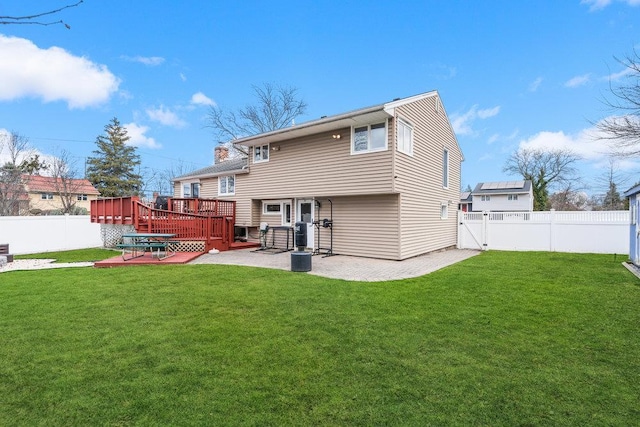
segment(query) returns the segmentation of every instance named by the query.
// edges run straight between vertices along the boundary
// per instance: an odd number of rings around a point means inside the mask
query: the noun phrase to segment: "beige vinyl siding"
[[[396,108],[396,115],[413,124],[414,135],[413,158],[395,150],[395,190],[401,193],[400,212],[400,220],[401,260],[428,252],[457,245],[457,205],[460,189],[460,167],[462,155],[442,105],[436,112],[436,103],[440,99],[434,96]],[[443,188],[443,151],[446,147],[449,152],[449,188]],[[446,203],[448,210],[448,219],[440,219],[441,203]]]
[[[386,195],[354,196],[350,197],[332,197],[333,207],[333,252],[337,254],[396,260],[399,259],[398,218],[398,194],[388,194]],[[330,204],[326,199],[320,198],[321,207],[320,212],[316,212],[316,220],[320,220],[330,217]],[[330,243],[329,229],[320,227],[320,247],[328,247]]]
[[[336,131],[323,133],[292,141],[285,141],[278,143],[272,143],[270,147],[279,146],[279,151],[271,150],[269,161],[255,164],[251,162],[249,175],[236,185],[236,193],[253,198],[270,199],[301,197],[311,197],[390,193],[392,186],[391,150],[351,155],[350,129],[346,128]],[[331,136],[341,134],[341,139],[335,139]]]

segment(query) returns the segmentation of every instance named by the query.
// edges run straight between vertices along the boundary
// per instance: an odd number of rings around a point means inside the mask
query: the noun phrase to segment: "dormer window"
[[[269,160],[269,144],[265,144],[267,145],[255,146],[254,147],[254,163],[265,162]]]
[[[382,151],[387,149],[387,135],[386,122],[382,122],[365,126],[354,127],[352,130],[352,154],[369,152]]]

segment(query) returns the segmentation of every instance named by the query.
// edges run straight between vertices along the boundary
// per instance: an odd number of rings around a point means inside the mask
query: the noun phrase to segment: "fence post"
[[[489,214],[487,211],[483,211],[482,222],[482,231],[481,235],[482,251],[484,251],[488,250],[488,238],[489,232],[488,228],[489,222]]]
[[[555,209],[550,209],[549,231],[549,251],[554,252],[556,247],[555,240],[555,235],[556,234],[555,227],[555,220],[556,222],[555,214]]]

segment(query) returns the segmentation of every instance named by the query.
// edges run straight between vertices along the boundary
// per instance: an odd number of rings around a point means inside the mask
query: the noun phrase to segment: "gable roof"
[[[211,177],[224,175],[228,175],[232,173],[238,174],[239,173],[248,173],[248,157],[240,157],[238,158],[231,158],[209,166],[188,173],[174,178],[173,181],[183,180],[195,178]]]
[[[478,183],[471,193],[472,195],[489,194],[525,194],[531,192],[532,184],[531,180],[521,180],[519,181],[507,181]]]
[[[283,140],[284,139],[291,139],[353,126],[365,125],[381,121],[394,116],[395,108],[426,98],[439,96],[436,90],[417,95],[388,102],[331,116],[324,116],[319,119],[280,129],[256,135],[240,138],[232,141],[234,144],[246,146],[260,145]]]
[[[630,197],[630,196],[635,194],[640,193],[640,184],[638,184],[631,188],[626,191],[623,195],[626,197]]]
[[[59,178],[49,177],[37,175],[23,175],[23,180],[26,187],[29,192],[50,193],[57,193],[56,182],[61,182]],[[73,194],[78,194],[99,195],[99,191],[86,179],[69,179],[70,186],[69,187]]]

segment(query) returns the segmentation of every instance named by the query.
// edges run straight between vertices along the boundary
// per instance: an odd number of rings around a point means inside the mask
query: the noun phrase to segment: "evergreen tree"
[[[615,182],[610,182],[608,190],[604,198],[603,203],[603,208],[609,210],[620,210],[624,209],[624,202],[621,198],[616,186]]]
[[[125,128],[121,126],[117,118],[113,118],[109,124],[105,126],[105,134],[97,137],[96,142],[98,149],[92,152],[96,155],[87,159],[87,179],[99,190],[102,197],[121,197],[138,195],[142,187],[142,176],[135,172],[141,162],[135,147],[125,144],[130,139]]]

